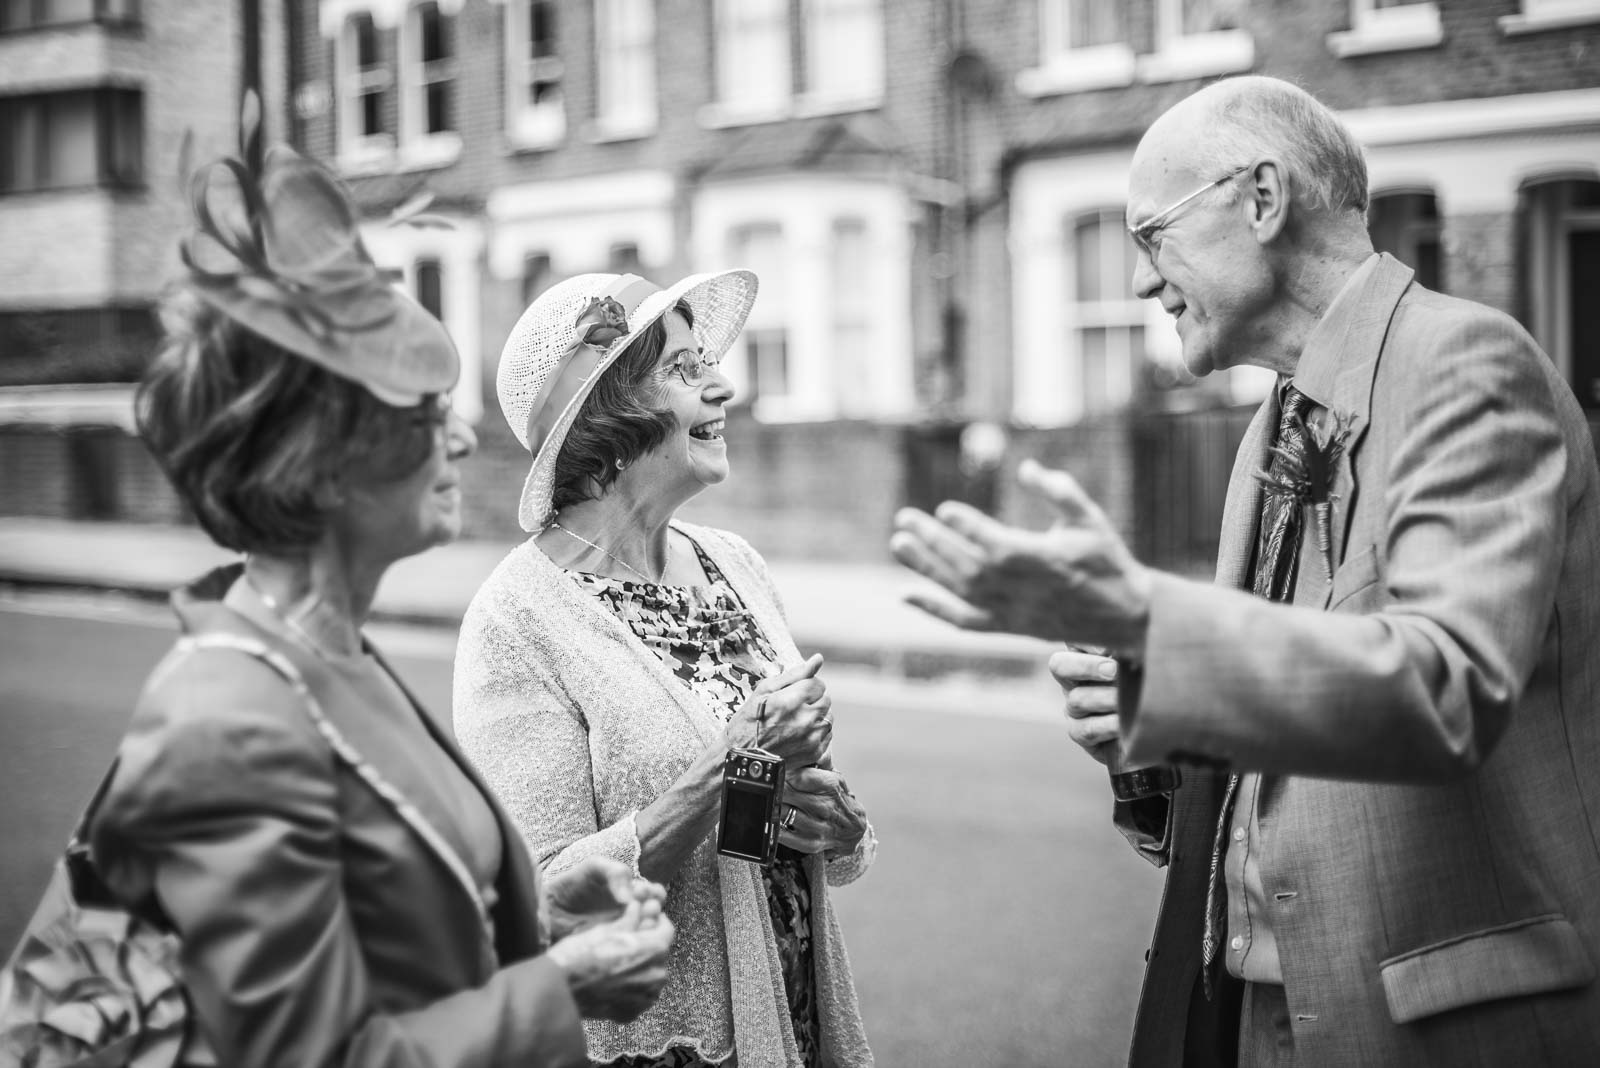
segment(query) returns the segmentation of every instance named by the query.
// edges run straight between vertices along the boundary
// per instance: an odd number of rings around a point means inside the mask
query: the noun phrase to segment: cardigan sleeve
[[[411,1010],[387,1013],[378,1002],[346,893],[335,757],[310,728],[292,693],[272,671],[242,657],[233,671],[179,678],[143,703],[122,746],[119,769],[91,830],[93,854],[107,884],[126,902],[155,904],[179,934],[181,975],[199,1025],[224,1064],[248,1068],[281,1065],[416,1068],[508,1063],[587,1064],[581,1021],[561,971],[543,956],[502,967],[481,987],[455,992]]]
[[[632,813],[608,826],[599,825],[588,727],[579,710],[573,707],[548,666],[540,662],[535,635],[546,620],[520,620],[491,597],[482,603],[475,600],[463,622],[455,662],[453,712],[458,743],[489,784],[524,837],[537,864],[551,876],[597,854],[615,859],[639,875],[640,845]]]

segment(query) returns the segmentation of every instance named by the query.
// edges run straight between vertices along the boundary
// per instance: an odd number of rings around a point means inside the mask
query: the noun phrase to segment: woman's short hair
[[[207,533],[221,546],[243,552],[280,550],[309,545],[322,536],[328,517],[321,490],[331,482],[384,482],[410,475],[431,455],[439,408],[436,396],[411,409],[388,406],[358,384],[333,374],[241,326],[185,290],[171,294],[161,307],[166,339],[136,392],[135,413],[140,435]]]
[[[557,511],[572,504],[601,497],[615,480],[620,470],[660,445],[677,426],[676,416],[662,405],[662,389],[656,370],[666,342],[665,314],[644,329],[635,343],[605,372],[585,400],[557,456],[553,474],[552,507]],[[670,311],[682,315],[690,327],[694,324],[692,307],[681,299]]]

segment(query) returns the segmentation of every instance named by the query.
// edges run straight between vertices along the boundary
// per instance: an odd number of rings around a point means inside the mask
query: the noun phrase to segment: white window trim
[[[1600,0],[1522,0],[1522,11],[1518,14],[1503,16],[1498,19],[1499,27],[1505,35],[1510,36],[1585,25],[1600,22]]]
[[[872,399],[871,408],[851,417],[890,419],[908,417],[915,411],[911,323],[911,205],[902,189],[881,180],[787,176],[701,185],[692,204],[693,268],[699,271],[742,266],[729,260],[728,238],[741,227],[775,224],[783,232],[788,306],[784,319],[793,392],[782,398],[759,398],[752,409],[757,418],[770,423],[839,419],[838,391],[845,388]],[[858,219],[866,228],[866,239],[876,251],[870,273],[874,308],[872,349],[879,357],[859,370],[859,379],[840,383],[831,353],[833,321],[830,269],[833,225],[840,218]]]
[[[1342,59],[1351,56],[1435,47],[1444,39],[1439,9],[1436,3],[1428,2],[1405,4],[1397,7],[1381,8],[1374,6],[1373,0],[1351,0],[1351,30],[1330,33],[1326,39],[1328,50]]]
[[[490,191],[484,211],[490,226],[488,269],[492,276],[505,282],[521,279],[525,257],[533,251],[547,255],[555,278],[605,269],[609,249],[619,244],[633,244],[647,267],[679,262],[675,227],[674,206],[677,190],[672,174],[660,171],[631,171],[503,186]]]
[[[1150,54],[1138,56],[1135,73],[1140,81],[1151,83],[1183,80],[1249,71],[1255,60],[1253,36],[1245,29],[1226,30],[1189,34],[1182,33],[1182,0],[1156,0],[1157,50]]]
[[[512,150],[540,150],[556,147],[565,140],[567,132],[565,70],[561,69],[558,75],[563,81],[559,107],[549,106],[538,108],[525,103],[528,77],[527,36],[532,30],[526,23],[526,6],[519,0],[495,0],[505,5],[505,15],[502,21],[505,63],[505,81],[503,96],[505,112],[505,137]],[[544,62],[560,64],[561,60],[557,57]]]
[[[714,32],[712,63],[713,101],[699,109],[696,116],[702,126],[710,128],[757,124],[784,120],[792,115],[795,102],[793,87],[794,72],[792,61],[792,29],[785,16],[784,33],[786,48],[785,70],[790,86],[779,96],[770,100],[759,100],[753,103],[726,99],[723,95],[723,65],[728,34],[723,24],[726,10],[742,0],[713,0],[712,13]],[[787,11],[787,0],[782,4]]]
[[[416,266],[419,261],[435,260],[441,271],[441,319],[455,344],[461,360],[461,374],[452,396],[455,411],[469,423],[477,424],[484,414],[480,256],[485,242],[482,223],[472,216],[453,216],[451,230],[387,225],[381,221],[361,224],[362,240],[379,266],[399,271],[406,294],[415,296]]]
[[[655,0],[650,0],[651,22],[650,74],[651,89],[648,114],[642,111],[630,114],[605,113],[600,110],[602,102],[598,84],[601,71],[601,60],[598,42],[606,37],[609,31],[606,22],[607,2],[594,3],[595,25],[596,117],[585,130],[586,139],[595,142],[629,140],[648,136],[657,130],[659,123],[659,49],[660,41]]]
[[[425,84],[421,78],[420,35],[414,32],[415,13],[422,0],[411,0],[400,23],[398,35],[399,78],[397,163],[402,170],[428,169],[449,165],[460,157],[463,142],[458,131],[449,130],[427,135],[421,130],[425,114]],[[456,64],[451,80],[457,87],[457,98],[459,102],[460,66],[459,36],[453,23],[447,29],[453,36],[452,63]],[[440,19],[455,19],[443,3],[438,3]]]
[[[1069,31],[1061,16],[1061,0],[1037,0],[1040,48],[1038,65],[1018,72],[1015,83],[1018,92],[1024,96],[1037,97],[1132,85],[1135,79],[1136,63],[1132,47],[1126,41],[1076,47],[1071,43]]]
[[[1132,85],[1135,81],[1137,66],[1136,56],[1129,45],[1119,43],[1086,47],[1058,53],[1042,62],[1040,66],[1019,71],[1014,82],[1018,92],[1024,96],[1037,97]]]
[[[861,93],[819,91],[813,84],[813,72],[809,67],[804,73],[804,90],[795,97],[793,109],[796,115],[809,116],[847,113],[875,109],[882,105],[888,74],[888,58],[886,54],[886,3],[878,2],[878,37],[877,46],[880,51],[880,79],[876,90]],[[816,45],[810,38],[815,28],[815,20],[819,17],[815,9],[817,0],[804,0],[802,11],[802,33],[808,35],[806,43],[808,55]]]
[[[354,10],[348,12],[335,33],[336,160],[340,169],[349,173],[382,169],[391,165],[395,143],[392,134],[357,135],[353,133],[360,125],[360,104],[353,16],[373,14],[368,11]],[[387,66],[372,69],[381,73],[367,76],[382,79],[385,83],[381,88],[387,92],[394,88],[393,72]],[[372,15],[375,28],[381,30],[384,26]]]

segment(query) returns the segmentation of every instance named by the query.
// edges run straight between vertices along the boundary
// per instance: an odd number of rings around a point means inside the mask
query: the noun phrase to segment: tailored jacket
[[[637,812],[657,799],[711,745],[722,744],[724,716],[682,682],[627,626],[529,540],[511,551],[476,594],[463,620],[456,660],[453,705],[457,738],[504,801],[546,874],[554,874],[593,854],[609,856],[638,870],[640,845],[634,820]],[[660,1052],[674,1043],[693,1047],[714,1062],[736,1051],[740,1068],[800,1068],[784,992],[782,968],[759,867],[716,855],[714,835],[707,835],[669,881],[665,911],[676,927],[667,983],[655,1005],[630,1024],[586,1021],[591,1056],[598,1061]],[[818,854],[804,861],[812,893],[811,922],[823,1062],[831,1068],[866,1068],[872,1064],[841,933],[827,890],[857,879],[871,863],[875,842],[870,827],[856,853],[827,862]],[[748,608],[784,665],[800,662],[764,562],[743,539],[723,531],[675,522],[673,527],[698,542]]]
[[[502,832],[502,860],[491,909],[451,841],[460,839],[441,797],[404,752],[414,736],[395,733],[335,672],[307,650],[274,635],[221,602],[242,567],[235,565],[213,572],[172,598],[185,636],[147,684],[120,750],[119,768],[90,828],[94,861],[106,883],[130,909],[161,917],[180,934],[182,976],[200,1032],[227,1068],[575,1066],[588,1065],[580,1018],[563,973],[543,956],[538,880],[519,835],[443,729],[406,693],[434,741],[479,787]],[[250,643],[294,665],[327,719],[321,730],[290,683],[258,657],[228,648],[185,648],[193,638]]]
[[[1123,733],[1133,761],[1208,760],[1174,793],[1165,842],[1142,847],[1168,874],[1135,1026],[1131,1062],[1137,1066],[1182,1064],[1185,1014],[1198,974],[1206,879],[1225,766],[1263,772],[1258,858],[1287,995],[1297,1062],[1312,1065],[1600,1065],[1600,551],[1600,484],[1590,432],[1569,387],[1519,325],[1497,311],[1420,288],[1410,270],[1386,255],[1364,268],[1355,315],[1309,339],[1293,383],[1321,407],[1312,426],[1348,419],[1349,443],[1335,475],[1329,576],[1308,518],[1292,605],[1273,604],[1246,592],[1262,491],[1252,473],[1263,470],[1279,407],[1275,393],[1261,408],[1240,447],[1226,501],[1215,587],[1165,576],[1156,579],[1144,672],[1121,691]]]

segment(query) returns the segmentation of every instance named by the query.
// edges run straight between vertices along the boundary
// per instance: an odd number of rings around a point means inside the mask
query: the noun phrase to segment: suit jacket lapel
[[[1377,257],[1351,304],[1352,310],[1335,329],[1316,332],[1302,354],[1294,380],[1294,385],[1324,409],[1316,414],[1312,425],[1329,429],[1340,418],[1348,432],[1344,453],[1335,472],[1330,528],[1335,567],[1343,560],[1347,546],[1349,523],[1359,489],[1355,479],[1355,460],[1368,428],[1375,372],[1389,326],[1401,298],[1412,282],[1414,272],[1386,253]],[[1325,580],[1320,588],[1304,581],[1308,573],[1303,566],[1298,591],[1308,594],[1304,599],[1324,604],[1331,591],[1331,580]],[[1313,564],[1310,574],[1322,575],[1320,564]]]
[[[1226,495],[1220,535],[1215,583],[1230,588],[1246,587],[1260,517],[1262,488],[1254,473],[1264,470],[1272,437],[1279,415],[1278,391],[1274,389],[1258,409],[1247,429],[1237,452]]]
[[[458,747],[451,733],[443,727],[417,698],[376,647],[364,639],[369,652],[399,688],[434,740],[481,794],[493,815],[502,840],[503,856],[496,882],[497,897],[493,927],[503,960],[535,955],[543,949],[545,938],[535,904],[538,900],[537,879],[521,835],[488,785]],[[448,815],[441,809],[435,809],[426,818],[448,822]],[[468,885],[469,891],[482,909],[481,895],[476,885]],[[448,866],[466,871],[458,856]],[[418,795],[431,797],[430,791],[420,790]]]

